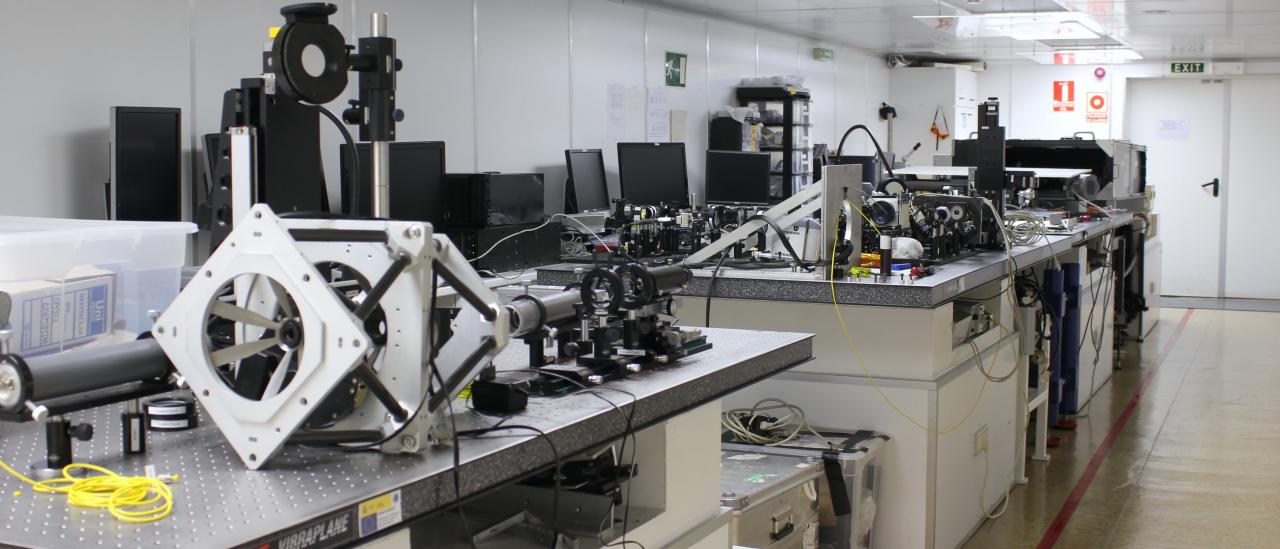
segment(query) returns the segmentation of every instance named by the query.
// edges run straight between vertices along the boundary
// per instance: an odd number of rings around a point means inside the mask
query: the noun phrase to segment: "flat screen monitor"
[[[570,201],[566,213],[572,213],[609,210],[610,204],[602,151],[598,149],[571,149],[565,151],[569,179],[565,197]]]
[[[177,108],[115,106],[110,108],[108,217],[112,219],[136,221],[181,221],[183,208],[182,199],[182,155],[181,110]]]
[[[706,203],[723,204],[762,205],[771,203],[770,188],[770,153],[763,152],[715,151],[707,151],[706,176]]]
[[[688,183],[684,143],[618,143],[619,182],[622,198],[634,204],[645,205],[655,205],[663,203],[674,203],[689,206]]]
[[[441,218],[441,190],[445,172],[445,143],[438,141],[423,142],[392,142],[389,149],[390,171],[390,214],[392,219],[410,221],[424,221],[439,225]],[[372,166],[369,143],[361,143],[357,145],[360,172],[357,202],[354,213],[350,204],[344,204],[343,211],[361,216],[371,216],[372,206],[371,192]],[[346,145],[341,146],[342,175],[341,180],[343,201],[351,201],[353,196],[350,187],[351,158]]]
[[[546,220],[543,173],[525,173],[521,174],[489,174],[488,207],[489,225],[508,225],[541,223]]]

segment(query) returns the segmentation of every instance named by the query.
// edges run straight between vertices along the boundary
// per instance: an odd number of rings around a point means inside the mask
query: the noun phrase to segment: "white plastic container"
[[[115,333],[136,334],[150,329],[149,309],[164,310],[180,290],[182,268],[186,261],[188,236],[196,231],[194,224],[177,222],[135,222],[0,216],[0,290],[11,295],[12,309],[7,320],[13,332],[12,349],[20,353],[39,354],[58,351]],[[107,311],[85,311],[86,286],[94,286],[92,305],[110,304]],[[92,321],[93,329],[87,329],[84,321],[87,315],[106,322],[102,325]],[[108,297],[99,299],[103,291]]]

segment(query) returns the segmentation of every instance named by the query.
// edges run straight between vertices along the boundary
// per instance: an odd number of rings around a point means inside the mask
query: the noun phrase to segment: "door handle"
[[[1212,186],[1212,196],[1216,198],[1219,197],[1220,184],[1220,180],[1218,178],[1214,178],[1211,182],[1201,185],[1202,188],[1208,187]]]

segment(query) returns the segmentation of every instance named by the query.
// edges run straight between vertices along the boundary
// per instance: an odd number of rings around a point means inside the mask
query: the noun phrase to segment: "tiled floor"
[[[1271,299],[1213,298],[1165,296],[1161,300],[1162,306],[1176,308],[1216,309],[1221,310],[1251,311],[1266,312],[1280,312],[1280,300]]]
[[[1054,547],[1063,548],[1129,548],[1280,547],[1280,399],[1280,313],[1193,309],[1179,338],[1169,345],[1186,309],[1163,309],[1155,332],[1142,345],[1132,344],[1120,359],[1114,379],[1095,396],[1075,432],[1051,432],[1063,438],[1062,447],[1052,450],[1050,463],[1028,462],[1029,485],[1014,488],[1005,516],[986,522],[964,547],[968,548],[1038,547],[1087,465],[1147,374],[1155,370],[1151,382]],[[1169,352],[1156,370],[1161,352]]]

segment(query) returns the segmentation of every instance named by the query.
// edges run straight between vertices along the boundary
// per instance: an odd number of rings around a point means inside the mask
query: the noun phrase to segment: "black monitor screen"
[[[441,217],[441,188],[445,170],[445,143],[437,142],[391,142],[390,147],[390,212],[392,220],[423,221],[439,224]],[[368,217],[371,211],[371,192],[372,166],[369,143],[357,144],[360,172],[357,211],[352,212],[350,203],[343,206],[345,212]],[[343,200],[350,200],[352,196],[349,186],[351,165],[347,145],[342,145],[341,154]]]
[[[527,173],[525,174],[494,174],[490,176],[488,216],[490,225],[507,225],[541,223],[546,217],[544,206],[543,173]]]
[[[133,107],[111,107],[110,160],[110,217],[119,220],[148,221],[178,221],[182,220],[181,111],[175,108]]]
[[[618,143],[618,155],[621,197],[634,204],[653,205],[670,202],[688,206],[688,183],[684,143]]]
[[[597,149],[565,150],[569,177],[574,191],[573,197],[577,212],[607,210],[610,206],[602,151]]]
[[[706,199],[708,203],[729,204],[770,204],[770,153],[723,151],[707,151]]]

